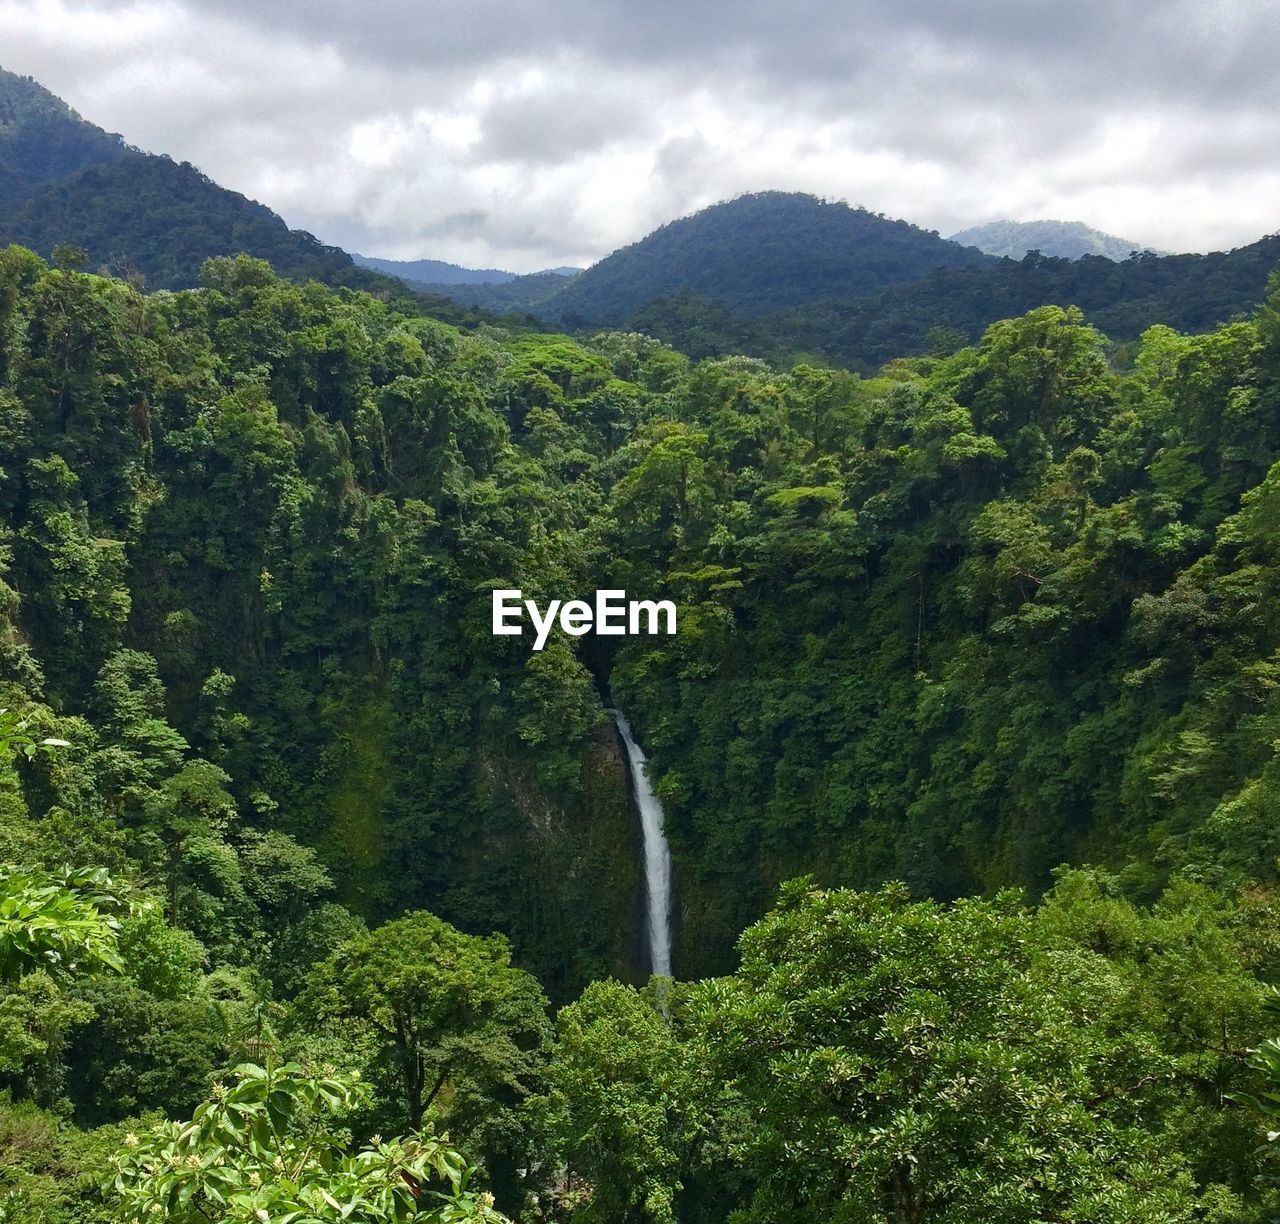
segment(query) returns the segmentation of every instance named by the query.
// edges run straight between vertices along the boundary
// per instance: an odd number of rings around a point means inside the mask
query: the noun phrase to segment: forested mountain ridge
[[[667,223],[637,242],[617,250],[566,283],[553,273],[530,274],[496,285],[431,284],[423,287],[467,305],[495,312],[519,312],[578,328],[621,324],[652,301],[677,293],[701,294],[746,317],[922,277],[929,270],[984,260],[981,252],[953,244],[911,224],[800,193],[765,192],[741,196]]]
[[[0,215],[12,209],[42,186],[95,165],[105,164],[123,156],[127,149],[120,137],[111,135],[90,124],[36,82],[0,69]]]
[[[516,279],[516,274],[498,269],[474,269],[434,259],[397,260],[368,256],[353,253],[352,258],[358,265],[393,276],[415,285],[431,283],[445,285],[484,284],[500,284]]]
[[[323,245],[306,232],[290,230],[284,221],[262,205],[220,187],[190,165],[128,149],[119,158],[44,186],[0,222],[0,240],[15,242],[49,255],[62,242],[84,249],[90,267],[103,268],[119,276],[139,275],[154,288],[190,288],[197,282],[201,263],[207,258],[246,251],[268,259],[281,275],[330,283],[356,282],[364,274],[344,251]]]
[[[1258,1170],[1263,1125],[1225,1094],[1267,1083],[1245,1056],[1275,1025],[1264,1004],[1280,973],[1276,915],[1276,510],[1280,491],[1280,286],[1256,317],[1197,338],[1153,328],[1122,375],[1078,312],[1048,306],[990,327],[979,344],[946,357],[896,361],[875,377],[733,357],[696,363],[636,333],[567,337],[455,329],[362,293],[279,281],[260,260],[212,260],[202,290],[148,295],[8,249],[0,257],[0,489],[7,530],[0,647],[0,842],[6,898],[59,905],[54,959],[0,931],[0,1112],[0,1182],[25,1218],[132,1222],[168,1199],[146,1164],[173,1136],[133,1120],[150,1109],[187,1118],[218,1080],[210,1108],[227,1110],[268,1082],[288,1101],[330,1062],[361,1071],[322,1087],[361,1138],[439,1122],[482,1170],[503,1211],[526,1221],[649,1218],[772,1224],[788,1201],[821,1222],[861,1215],[905,1224],[947,1204],[1020,1218],[1264,1221],[1276,1205]],[[600,708],[605,687],[635,722],[666,809],[680,897],[674,985],[637,992],[634,834],[623,772]],[[545,599],[610,587],[679,600],[676,638],[554,638],[544,652],[490,633],[489,591],[501,585]],[[110,1195],[73,1175],[110,1151],[130,1173]],[[284,1190],[275,1173],[235,1157],[251,1202]],[[225,1132],[180,1173],[208,1202],[203,1172]],[[61,863],[110,869],[112,880],[61,874]],[[542,989],[569,1003],[552,1027]]]
[[[123,277],[137,277],[150,288],[188,288],[198,284],[201,264],[210,257],[246,252],[269,261],[281,276],[361,287],[394,297],[410,293],[400,280],[358,267],[348,254],[288,225],[269,208],[216,184],[191,165],[141,151],[89,123],[35,81],[0,70],[0,243],[19,243],[49,258],[58,246],[82,249],[88,267]],[[467,316],[442,298],[423,299],[422,305],[436,315],[460,321]]]
[[[1150,325],[1165,324],[1187,331],[1203,331],[1251,313],[1264,298],[1269,277],[1280,265],[1280,236],[1273,235],[1224,254],[1159,256],[1143,253],[1119,263],[1100,256],[1065,259],[1032,254],[1019,261],[1004,259],[980,267],[941,269],[914,283],[888,286],[864,297],[821,302],[757,319],[733,312],[718,302],[688,294],[653,302],[630,319],[629,324],[698,358],[737,351],[784,363],[800,358],[870,371],[899,355],[940,354],[977,340],[993,320],[1053,303],[1075,304],[1116,345],[1131,346]]]
[[[746,315],[756,316],[826,298],[867,292],[885,285],[915,280],[931,270],[985,261],[988,257],[903,221],[895,221],[862,209],[797,193],[763,192],[739,197],[663,225],[638,242],[616,251],[586,270],[542,307],[546,316],[564,323],[619,324],[651,300],[682,291],[705,294]]]
[[[552,318],[553,312],[549,306],[565,288],[567,278],[553,271],[521,275],[503,283],[455,285],[445,283],[423,284],[421,290],[448,298],[470,308],[498,315],[511,315],[528,319]]]
[[[808,196],[770,192],[736,199],[668,224],[639,242],[615,252],[565,285],[551,276],[524,276],[500,285],[424,286],[434,292],[479,309],[530,315],[582,331],[601,326],[625,326],[651,334],[696,358],[744,353],[783,363],[805,358],[869,372],[897,356],[938,352],[976,341],[990,322],[1048,304],[1077,305],[1113,342],[1129,345],[1154,323],[1200,332],[1254,310],[1265,294],[1268,275],[1280,265],[1280,239],[1273,235],[1232,251],[1198,255],[1159,255],[1152,251],[1078,255],[1078,234],[1070,257],[1034,252],[1021,258],[996,258],[901,222]]]
[[[444,287],[466,285],[502,285],[521,279],[517,274],[497,269],[474,269],[434,259],[397,260],[353,254],[352,258],[358,265],[401,279],[412,287],[429,292],[435,292]],[[566,266],[560,266],[525,275],[540,277],[569,278],[578,274],[583,269]]]
[[[1114,342],[1131,343],[1153,322],[1201,331],[1254,309],[1280,256],[1274,236],[1228,253],[1158,257],[1148,252],[1117,263],[1105,257],[998,259],[903,222],[792,192],[747,195],[670,223],[570,279],[557,270],[491,283],[426,283],[404,273],[359,266],[347,253],[290,228],[272,210],[212,182],[192,166],[138,151],[86,122],[35,82],[0,71],[0,166],[10,169],[0,190],[0,240],[17,242],[48,256],[59,243],[82,247],[92,268],[138,277],[153,288],[193,287],[203,259],[244,251],[267,260],[283,276],[365,288],[381,295],[423,294],[420,310],[460,323],[472,308],[580,329],[622,325],[643,330],[697,357],[743,352],[784,363],[802,357],[868,372],[896,356],[943,351],[976,340],[991,321],[1050,303],[1077,304]]]

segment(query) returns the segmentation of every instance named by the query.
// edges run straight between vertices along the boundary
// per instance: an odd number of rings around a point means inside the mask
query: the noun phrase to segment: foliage
[[[1235,1197],[1225,1186],[1199,1187],[1182,1147],[1163,1140],[1183,1101],[1195,1103],[1197,1079],[1180,1077],[1168,1034],[1147,1029],[1127,1008],[1126,970],[1082,946],[1043,940],[1040,922],[1009,897],[955,904],[909,903],[899,887],[872,894],[814,891],[801,880],[784,888],[778,910],[742,936],[742,968],[730,978],[701,984],[689,1003],[700,1037],[698,1048],[750,1107],[729,1147],[748,1170],[756,1190],[735,1220],[1016,1221],[1053,1218],[1169,1221],[1200,1219],[1201,1202],[1222,1205]]]
[[[12,964],[0,1002],[0,1083],[19,1108],[56,1112],[71,1135],[153,1109],[183,1117],[236,1062],[314,1057],[358,1065],[368,1081],[344,1126],[392,1133],[434,1113],[471,1155],[502,1209],[542,1219],[874,1218],[936,1209],[943,1217],[1262,1220],[1273,1207],[1257,1178],[1258,1122],[1228,1096],[1252,1088],[1245,1058],[1267,1035],[1262,986],[1280,979],[1276,931],[1280,466],[1280,301],[1205,336],[1151,328],[1122,371],[1084,312],[1043,305],[989,326],[971,348],[935,332],[927,356],[893,361],[872,375],[733,357],[694,362],[635,332],[571,337],[447,326],[401,300],[280,281],[260,259],[211,260],[200,289],[150,294],[13,248],[0,253],[0,698],[9,748],[0,767],[0,840],[15,896],[39,893],[58,915],[33,941],[32,912],[11,922]],[[606,693],[638,727],[665,810],[677,885],[676,973],[693,985],[637,994],[635,829],[619,747],[600,711]],[[610,587],[679,603],[676,637],[552,638],[546,652],[489,632],[489,591],[516,586],[541,603]],[[52,1138],[23,1170],[25,1200],[75,1218],[82,1199]],[[60,863],[101,864],[132,912],[61,876]],[[96,932],[123,972],[86,973]],[[780,881],[810,873],[818,890],[791,887],[770,917]],[[545,997],[560,1005],[558,1053]]]
[[[526,291],[518,300],[511,295],[536,279],[529,278],[477,292],[473,285],[449,291],[460,300],[490,304],[508,300],[554,321],[618,325],[649,301],[683,290],[708,296],[749,317],[848,293],[852,286],[862,293],[885,284],[914,280],[933,269],[984,262],[985,257],[975,250],[944,241],[935,233],[858,208],[797,193],[763,192],[739,196],[663,226],[639,242],[614,252],[567,283],[547,279],[543,300]]]
[[[750,309],[728,307],[714,288],[670,290],[638,306],[624,321],[698,358],[746,352],[784,364],[803,357],[868,372],[902,354],[944,354],[977,340],[990,323],[1053,303],[1073,303],[1117,345],[1132,346],[1151,325],[1164,324],[1186,331],[1203,331],[1253,311],[1265,299],[1267,280],[1280,258],[1280,238],[1269,236],[1227,253],[1161,256],[1143,251],[1120,262],[1099,253],[1071,259],[1033,252],[1022,258],[934,270],[907,282],[874,289],[840,290],[758,318]],[[532,309],[550,311],[552,302]]]
[[[340,1118],[358,1103],[364,1091],[359,1083],[337,1073],[314,1073],[292,1062],[278,1067],[245,1064],[235,1069],[235,1083],[216,1087],[212,1099],[199,1107],[189,1123],[165,1123],[141,1135],[127,1135],[124,1150],[112,1159],[115,1169],[110,1185],[120,1203],[120,1219],[142,1223],[160,1214],[169,1221],[278,1221],[282,1224],[319,1224],[356,1218],[372,1222],[418,1219],[436,1224],[470,1220],[502,1220],[483,1198],[466,1192],[468,1170],[462,1158],[434,1134],[386,1141],[378,1137],[350,1152]]]
[[[0,209],[7,210],[43,184],[119,157],[124,150],[120,139],[81,121],[70,108],[32,81],[0,69],[0,130],[5,134],[0,144]]]
[[[59,748],[71,747],[68,741],[55,737],[46,736],[36,740],[31,732],[31,719],[22,717],[11,711],[0,708],[0,759],[8,760],[16,755],[32,761],[38,752],[52,757]]]
[[[483,938],[463,934],[429,913],[413,913],[349,940],[316,969],[302,1009],[311,1016],[351,1018],[371,1028],[381,1050],[376,1065],[386,1091],[400,1098],[396,1113],[413,1130],[420,1129],[429,1110],[435,1112],[468,1148],[481,1155],[504,1201],[516,1192],[506,1185],[529,1154],[519,1108],[544,1075],[550,1036],[543,995],[533,977],[510,966],[508,945],[500,935]]]
[[[57,874],[6,867],[0,869],[0,981],[12,983],[38,968],[65,977],[107,969],[118,971],[123,968],[118,946],[120,925],[118,915],[124,904],[108,873],[102,869],[65,869]]]
[[[572,1219],[586,1221],[641,1220],[667,1223],[677,1218],[673,1211],[691,1148],[690,1118],[694,1082],[685,1067],[683,1053],[669,1023],[651,1002],[633,988],[615,981],[593,982],[574,1003],[561,1010],[557,1022],[559,1040],[552,1070],[551,1090],[543,1105],[557,1154],[566,1161],[570,1174],[584,1180],[588,1189]]]

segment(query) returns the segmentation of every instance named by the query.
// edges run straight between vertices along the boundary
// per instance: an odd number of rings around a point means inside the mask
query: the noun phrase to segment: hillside
[[[120,136],[111,135],[83,120],[68,106],[33,80],[0,69],[0,217],[12,210],[42,186],[94,166],[106,164],[123,156],[127,150]]]
[[[563,280],[577,275],[583,269],[567,266],[561,266],[522,276],[498,269],[472,269],[440,260],[426,259],[404,261],[374,257],[353,253],[352,258],[358,266],[396,277],[415,289],[430,292],[437,292],[447,289],[452,292],[456,286],[479,286],[502,285],[531,278],[555,277],[552,284],[562,288]]]
[[[0,244],[17,243],[48,257],[60,243],[84,249],[89,268],[140,278],[150,287],[174,289],[195,286],[205,259],[244,252],[268,260],[281,276],[365,287],[395,294],[407,293],[400,282],[358,267],[344,251],[324,245],[307,232],[292,230],[273,210],[213,182],[193,166],[135,149],[90,123],[34,81],[0,70],[0,233]],[[426,304],[447,317],[465,317],[456,307],[438,301]]]
[[[10,171],[0,184],[0,242],[15,242],[48,256],[60,242],[85,249],[89,267],[140,279],[153,288],[194,286],[206,258],[243,251],[268,260],[282,276],[419,296],[420,310],[460,322],[473,309],[585,330],[624,324],[642,329],[698,357],[740,351],[782,360],[798,353],[867,370],[895,356],[973,341],[991,321],[1050,303],[1076,304],[1114,341],[1130,342],[1154,321],[1199,331],[1256,306],[1280,254],[1275,238],[1227,253],[1158,257],[1149,253],[1117,263],[1105,256],[1000,260],[899,221],[807,196],[774,192],[745,196],[670,223],[570,279],[561,269],[525,276],[429,261],[357,260],[294,229],[267,207],[217,185],[192,166],[138,151],[86,121],[33,81],[0,72],[0,163]],[[455,279],[427,283],[409,273]]]
[[[992,320],[1017,315],[1047,304],[1075,305],[1112,341],[1131,344],[1153,323],[1197,333],[1252,311],[1265,297],[1269,277],[1280,265],[1280,236],[1272,236],[1230,252],[1205,255],[1140,256],[1118,263],[1098,255],[1072,260],[1039,256],[997,261],[977,267],[942,269],[910,284],[890,286],[862,297],[830,300],[756,319],[695,295],[679,295],[653,302],[630,318],[629,324],[698,357],[738,351],[779,361],[801,354],[835,364],[871,370],[899,355],[946,351],[977,340]]]
[[[845,204],[794,193],[767,192],[739,197],[672,222],[591,266],[541,307],[546,316],[564,323],[617,324],[654,299],[685,291],[704,295],[746,315],[759,315],[828,298],[870,291],[885,285],[915,280],[935,269],[983,262],[987,257],[903,221],[895,221]]]
[[[1002,220],[966,229],[951,236],[951,241],[975,247],[989,254],[1019,260],[1030,251],[1037,251],[1046,256],[1076,259],[1089,255],[1095,255],[1118,261],[1125,260],[1135,251],[1154,250],[1140,243],[1108,234],[1081,223],[1052,220],[1021,222]]]
[[[423,291],[446,297],[468,307],[501,315],[508,314],[531,315],[553,322],[557,317],[555,304],[566,289],[567,276],[563,272],[547,271],[519,276],[502,283],[455,285],[444,283],[413,284]]]
[[[198,284],[200,266],[209,257],[246,252],[268,260],[280,274],[293,278],[310,278],[332,283],[354,282],[374,275],[358,269],[344,251],[321,244],[312,235],[290,229],[280,217],[262,205],[217,185],[189,164],[131,150],[119,158],[43,187],[0,222],[0,243],[16,243],[46,255],[62,241],[85,249],[90,268],[104,268],[117,276],[138,272],[150,287],[176,289]]]
[[[638,243],[614,253],[566,284],[548,275],[518,277],[502,284],[426,287],[471,307],[503,314],[527,314],[573,330],[625,325],[646,332],[696,357],[742,352],[782,362],[800,355],[866,370],[906,353],[921,353],[975,341],[990,322],[1049,304],[1077,305],[1112,340],[1128,344],[1155,322],[1200,332],[1255,308],[1266,292],[1268,275],[1280,264],[1280,240],[1272,236],[1225,254],[1161,256],[1147,251],[1120,261],[1098,254],[1010,259],[983,256],[910,225],[805,196],[768,193],[734,200],[662,227]]]

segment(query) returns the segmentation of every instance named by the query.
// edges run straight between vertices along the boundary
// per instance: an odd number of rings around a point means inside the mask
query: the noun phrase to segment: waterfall
[[[653,792],[646,769],[646,758],[632,736],[631,729],[624,715],[615,709],[613,717],[626,748],[633,789],[642,824],[647,904],[647,921],[652,974],[668,978],[671,973],[671,866],[669,849],[664,832],[664,816],[661,803]]]

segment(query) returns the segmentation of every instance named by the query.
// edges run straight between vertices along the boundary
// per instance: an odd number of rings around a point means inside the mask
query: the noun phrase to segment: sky
[[[945,234],[989,220],[1073,219],[1155,248],[1180,251],[1228,249],[1280,229],[1280,72],[1280,4],[1267,0],[823,0],[175,0],[0,0],[0,66],[37,79],[90,119],[142,148],[193,163],[216,181],[268,204],[292,224],[349,250],[392,258],[433,258],[521,272],[562,264],[585,265],[676,217],[749,190],[798,190],[904,218]]]

